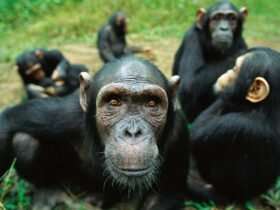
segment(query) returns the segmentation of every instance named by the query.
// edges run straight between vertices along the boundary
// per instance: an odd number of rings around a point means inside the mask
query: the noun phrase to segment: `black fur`
[[[244,52],[248,48],[242,37],[242,18],[240,13],[235,6],[226,2],[222,1],[215,4],[207,10],[202,27],[202,29],[198,28],[195,24],[187,31],[181,44],[175,55],[173,67],[173,75],[179,75],[181,79],[178,95],[184,112],[191,123],[198,114],[210,105],[216,98],[212,87],[218,77],[234,65],[235,59]],[[230,8],[239,14],[238,26],[234,32],[233,43],[231,47],[226,52],[221,52],[211,45],[211,35],[209,29],[209,17],[221,4],[230,4]]]
[[[280,57],[278,53],[266,48],[257,48],[249,51],[250,55],[246,57],[243,63],[238,77],[235,83],[222,92],[218,100],[202,113],[194,122],[191,134],[192,146],[192,151],[197,167],[203,178],[215,187],[216,190],[224,195],[227,199],[235,201],[245,201],[263,193],[272,186],[279,175],[280,165],[280,144],[279,139],[280,135],[279,128],[280,117],[278,107],[280,106],[279,95],[280,91],[279,80]],[[245,99],[249,88],[255,78],[260,76],[265,78],[268,82],[270,86],[270,95],[263,101],[255,104],[251,103]]]

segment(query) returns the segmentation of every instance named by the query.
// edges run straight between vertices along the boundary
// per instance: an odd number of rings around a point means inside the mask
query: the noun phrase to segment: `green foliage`
[[[261,196],[264,200],[265,202],[271,206],[273,206],[276,210],[280,210],[280,177],[279,177],[274,187],[271,189],[265,194]]]
[[[211,210],[215,208],[215,203],[211,201],[207,203],[205,202],[200,203],[193,201],[188,201],[184,203],[184,206],[189,207],[193,207],[197,209],[198,210]]]
[[[59,6],[63,6],[64,2],[63,0],[43,0],[45,1],[37,0],[3,0],[5,1],[0,1],[0,30],[4,31],[5,30],[13,30],[19,26],[23,24],[29,23],[33,19],[37,17],[41,17],[42,13],[43,14],[51,13],[55,8]]]
[[[108,18],[113,12],[121,10],[127,14],[130,19],[130,29],[131,33],[139,34],[144,39],[153,37],[156,39],[172,37],[181,38],[187,28],[191,26],[195,18],[196,11],[201,7],[208,7],[217,0],[179,0],[173,1],[151,0],[68,0],[1,0],[0,5],[0,61],[13,61],[17,54],[22,51],[36,47],[48,47],[67,43],[80,42],[94,45],[96,40],[96,33],[100,26],[106,22]],[[280,21],[278,17],[278,11],[280,7],[280,1],[270,1],[269,4],[265,1],[245,0],[232,0],[239,8],[245,5],[249,10],[249,15],[245,27],[245,36],[256,39],[260,38],[264,38],[268,40],[278,40],[280,35],[278,28]]]
[[[255,208],[252,202],[246,202],[245,205],[247,210],[255,210]]]
[[[9,170],[1,177],[0,182],[0,209],[2,210],[2,208],[8,210],[20,210],[29,209],[31,205],[31,203],[30,196],[28,196],[30,188],[28,183],[25,181],[21,179],[19,179],[17,175],[14,167],[15,163],[15,160],[14,160]]]

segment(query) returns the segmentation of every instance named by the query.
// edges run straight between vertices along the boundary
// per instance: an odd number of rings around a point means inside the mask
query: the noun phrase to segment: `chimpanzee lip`
[[[150,167],[146,167],[148,168],[134,169],[120,168],[116,168],[118,172],[126,175],[127,176],[143,176],[150,172],[151,168]]]

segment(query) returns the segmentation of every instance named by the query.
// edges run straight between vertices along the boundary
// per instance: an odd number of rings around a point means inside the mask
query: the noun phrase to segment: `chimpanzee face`
[[[241,85],[235,82],[240,76],[241,67],[244,62],[244,60],[250,56],[254,55],[250,52],[237,58],[236,61],[234,68],[229,70],[225,73],[219,77],[214,87],[215,92],[220,92],[230,86],[234,86],[234,88],[239,87],[238,85]],[[246,88],[247,94],[245,98],[245,99],[251,102],[252,103],[257,103],[262,101],[267,98],[270,92],[270,86],[266,79],[264,77],[260,76],[256,76],[250,86],[248,90]],[[247,81],[251,78],[241,78],[242,81]],[[246,69],[242,70],[246,72]]]
[[[165,125],[168,107],[168,100],[166,92],[161,87],[151,84],[144,79],[136,78],[125,78],[121,81],[104,86],[100,91],[97,98],[96,111],[96,122],[101,138],[105,144],[105,155],[107,167],[116,180],[124,180],[124,183],[128,182],[128,177],[134,177],[135,185],[139,183],[136,179],[141,179],[146,176],[149,181],[157,171],[157,167],[159,164],[159,154],[157,142]]]
[[[237,12],[231,9],[230,5],[228,4],[222,4],[218,9],[211,14],[210,15],[209,28],[211,35],[212,41],[212,45],[217,49],[221,51],[225,51],[231,47],[233,42],[234,33],[237,27],[238,23],[238,19],[239,17]]]
[[[165,88],[168,83],[163,82],[163,78],[158,78],[160,74],[155,74],[150,67],[138,61],[129,62],[120,67],[116,66],[109,74],[102,81],[106,81],[99,91],[96,97],[96,112],[95,117],[97,130],[100,138],[105,147],[104,152],[106,168],[110,176],[119,184],[123,186],[129,186],[130,190],[146,188],[150,188],[155,179],[161,163],[161,159],[159,150],[160,138],[166,125],[169,102],[173,100],[168,98]],[[80,77],[83,85],[86,76],[84,72]],[[173,81],[179,81],[179,76],[174,76]],[[171,81],[169,83],[171,89],[172,88]]]
[[[218,78],[216,83],[214,87],[215,91],[215,92],[219,92],[224,90],[227,87],[233,84],[234,82],[237,78],[240,71],[240,70],[242,63],[247,55],[241,55],[243,56],[239,56],[236,60],[235,66],[234,67],[223,74]]]
[[[112,24],[119,30],[125,33],[129,32],[128,31],[128,20],[126,16],[121,12],[117,12],[119,13],[115,13],[112,18],[114,19],[112,20],[113,22]]]

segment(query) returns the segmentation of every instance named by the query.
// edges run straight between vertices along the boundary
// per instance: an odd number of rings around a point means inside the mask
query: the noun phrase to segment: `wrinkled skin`
[[[97,97],[97,113],[96,117],[97,127],[102,139],[105,144],[105,155],[107,167],[114,177],[121,182],[136,182],[134,183],[140,185],[147,180],[149,186],[152,182],[160,164],[159,152],[157,146],[157,140],[161,134],[166,122],[166,116],[168,109],[168,99],[164,90],[160,87],[146,82],[147,78],[142,78],[143,82],[137,78],[138,73],[132,72],[130,79],[125,78],[116,83],[112,83],[103,87],[100,91]],[[127,177],[132,177],[131,180]]]
[[[218,7],[216,11],[211,14],[210,19],[209,26],[209,30],[211,34],[212,42],[213,47],[222,52],[223,51],[227,51],[232,45],[233,41],[234,33],[237,27],[239,15],[235,10],[233,10],[229,4],[222,4],[222,5]]]

